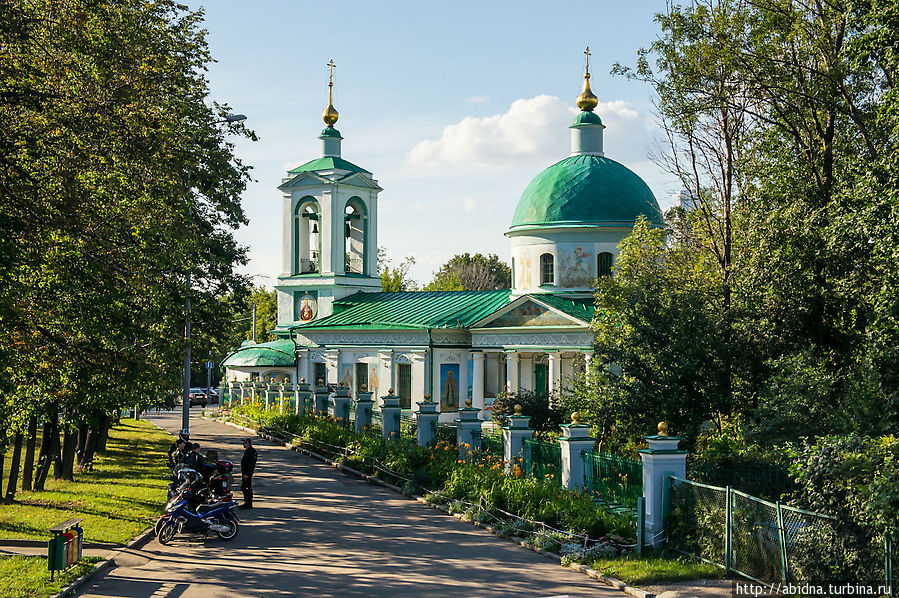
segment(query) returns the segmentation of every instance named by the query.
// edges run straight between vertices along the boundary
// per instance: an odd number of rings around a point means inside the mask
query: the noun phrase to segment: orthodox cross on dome
[[[589,58],[591,54],[588,46],[584,52],[586,59],[586,66],[584,78],[585,80],[583,89],[580,95],[578,96],[576,104],[582,111],[592,112],[594,108],[598,105],[598,98],[595,96],[590,88]]]
[[[322,116],[325,123],[328,127],[332,127],[337,122],[339,115],[333,104],[332,94],[333,84],[333,70],[336,66],[332,58],[327,65],[329,68],[329,81],[328,85],[329,89],[329,104]]]

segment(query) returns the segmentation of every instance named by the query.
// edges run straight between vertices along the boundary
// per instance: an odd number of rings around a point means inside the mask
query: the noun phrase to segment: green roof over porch
[[[506,289],[491,291],[406,292],[358,293],[334,302],[334,313],[322,319],[292,327],[296,330],[314,330],[327,328],[388,329],[466,328],[508,303],[511,291]]]
[[[295,363],[295,347],[292,340],[281,339],[265,343],[245,345],[228,355],[222,362],[221,367],[243,366],[282,367],[293,367]]]

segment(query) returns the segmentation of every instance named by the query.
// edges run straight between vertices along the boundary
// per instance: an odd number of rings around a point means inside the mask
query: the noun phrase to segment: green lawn
[[[47,569],[46,559],[42,557],[24,556],[0,555],[0,596],[7,598],[42,598],[55,595],[63,588],[88,571],[98,562],[103,559],[96,557],[86,557],[65,571],[57,573],[53,582],[50,581],[50,573]]]
[[[649,555],[641,558],[633,555],[617,558],[605,558],[594,561],[592,568],[597,570],[610,577],[619,579],[630,585],[638,586],[659,583],[721,578],[724,574],[723,569],[674,553],[667,552],[660,555]]]
[[[0,504],[0,538],[50,539],[49,528],[69,518],[82,518],[85,542],[105,542],[123,544],[154,523],[166,503],[166,452],[172,440],[170,435],[148,422],[125,419],[111,431],[105,454],[95,456],[93,472],[76,472],[74,483],[52,480],[52,469],[44,492],[18,492],[14,504]],[[4,475],[4,491],[9,477]]]

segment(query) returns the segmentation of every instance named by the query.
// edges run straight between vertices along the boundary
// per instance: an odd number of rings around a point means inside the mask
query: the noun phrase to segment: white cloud
[[[568,137],[564,132],[577,110],[555,96],[541,95],[533,98],[515,100],[505,113],[484,117],[465,117],[458,123],[445,126],[438,139],[428,139],[418,142],[408,154],[408,162],[414,165],[430,167],[445,166],[486,168],[491,167],[529,166],[535,162],[545,162],[554,160],[567,155]],[[626,136],[623,126],[633,127],[640,115],[627,101],[618,100],[600,103],[597,110],[608,127],[622,126],[617,132]]]
[[[466,99],[466,102],[473,103],[486,103],[493,99],[489,96],[483,95],[481,96],[472,96]]]
[[[477,202],[473,198],[469,196],[463,200],[463,209],[467,212],[471,212],[475,210],[477,206]]]

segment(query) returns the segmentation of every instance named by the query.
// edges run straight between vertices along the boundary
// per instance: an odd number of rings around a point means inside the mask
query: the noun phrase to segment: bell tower
[[[380,292],[381,281],[377,271],[377,198],[381,188],[370,172],[344,159],[341,154],[342,135],[335,127],[339,114],[333,103],[334,70],[336,63],[329,61],[328,104],[322,115],[325,126],[318,138],[321,143],[321,156],[289,171],[279,188],[282,193],[282,273],[278,279],[278,329],[285,330],[289,326],[314,320],[331,314],[333,301],[358,292]]]

